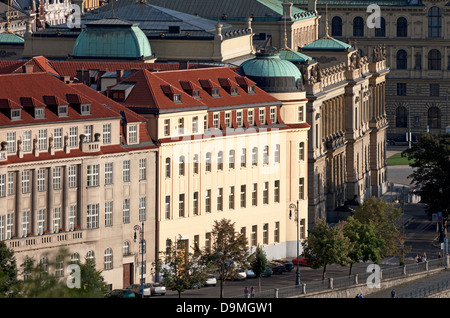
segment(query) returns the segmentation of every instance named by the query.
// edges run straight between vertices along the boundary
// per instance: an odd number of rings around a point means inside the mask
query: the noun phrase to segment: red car
[[[303,257],[299,257],[299,265],[302,266],[310,266],[314,265],[317,261],[316,259],[311,260],[307,258]],[[297,258],[294,258],[290,261],[295,265],[297,265]]]

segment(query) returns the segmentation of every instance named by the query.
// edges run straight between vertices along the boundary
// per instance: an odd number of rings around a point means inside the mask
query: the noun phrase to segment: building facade
[[[286,105],[262,90],[252,81],[229,68],[217,67],[194,70],[186,70],[152,73],[146,70],[140,71],[108,90],[108,96],[147,118],[149,134],[158,144],[157,168],[158,172],[157,215],[158,232],[156,238],[159,251],[164,251],[169,241],[184,240],[187,246],[209,247],[212,243],[210,234],[215,220],[228,219],[235,223],[236,229],[247,236],[250,251],[254,251],[258,245],[263,247],[269,259],[296,256],[296,222],[289,219],[289,204],[298,202],[300,209],[299,220],[301,239],[306,238],[307,208],[307,163],[305,159],[308,125],[305,120],[297,121],[298,107],[304,107],[306,101],[302,100]]]
[[[386,64],[391,69],[386,82],[386,112],[389,123],[388,132],[388,137],[395,137],[399,135],[404,135],[409,131],[418,136],[427,132],[438,134],[444,133],[446,127],[450,125],[448,96],[449,84],[450,53],[447,45],[450,35],[448,27],[449,8],[446,1],[414,1],[398,0],[398,1],[376,1],[380,9],[380,22],[379,27],[368,27],[367,22],[376,22],[371,15],[374,11],[368,9],[371,1],[342,1],[330,3],[325,1],[317,1],[317,8],[323,19],[327,14],[330,27],[330,35],[345,42],[356,41],[361,55],[368,56],[380,43],[385,45]],[[301,8],[307,5],[306,1],[293,1],[295,5]],[[320,37],[325,34],[325,23],[321,23],[319,30]]]
[[[0,133],[1,144],[0,183],[0,239],[5,241],[8,247],[13,249],[19,266],[28,258],[33,258],[37,263],[48,264],[48,270],[61,277],[68,275],[66,266],[70,260],[84,262],[86,258],[94,258],[97,268],[111,288],[121,288],[139,281],[141,268],[144,264],[144,281],[152,281],[149,264],[155,259],[154,237],[155,233],[154,210],[156,149],[147,134],[145,119],[129,111],[125,108],[83,84],[68,84],[47,73],[25,73],[0,76],[2,90],[1,109],[2,125]],[[144,263],[141,262],[139,242],[134,242],[135,225],[144,226]],[[61,249],[66,249],[71,259],[60,259]]]

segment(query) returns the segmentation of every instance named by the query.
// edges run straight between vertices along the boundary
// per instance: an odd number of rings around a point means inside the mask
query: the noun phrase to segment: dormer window
[[[92,105],[88,104],[81,104],[81,115],[89,115],[91,114],[90,111],[91,108],[89,107]]]
[[[68,115],[68,105],[58,105],[58,116],[61,117],[67,117]]]
[[[238,88],[233,86],[233,87],[230,88],[230,94],[233,96],[237,96],[238,94]]]
[[[11,119],[12,121],[17,120],[21,120],[21,109],[11,109]]]
[[[181,94],[173,94],[173,101],[176,103],[181,103]]]
[[[254,94],[255,92],[255,86],[253,85],[249,85],[247,88],[247,93],[250,94]]]
[[[45,111],[44,107],[36,107],[34,110],[34,115],[35,119],[41,119],[45,118]]]
[[[212,97],[220,97],[219,92],[219,88],[212,88],[211,93]]]
[[[192,96],[197,99],[200,99],[200,90],[196,89],[192,91]]]

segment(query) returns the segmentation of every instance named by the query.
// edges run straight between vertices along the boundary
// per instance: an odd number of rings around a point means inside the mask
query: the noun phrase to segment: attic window
[[[89,115],[91,114],[90,110],[90,106],[92,105],[88,104],[81,104],[81,115]]]
[[[58,108],[58,116],[61,117],[67,117],[68,115],[68,105],[59,105]]]
[[[212,89],[211,93],[212,97],[220,97],[219,92],[219,88],[212,88]]]
[[[238,94],[238,88],[234,86],[230,88],[230,94],[233,96],[237,96]]]
[[[181,103],[181,94],[173,94],[173,102],[177,103]]]
[[[255,92],[255,86],[253,85],[249,85],[247,89],[247,93],[250,94],[254,94]]]
[[[197,99],[200,99],[200,90],[198,89],[194,89],[192,92],[192,96]]]
[[[44,107],[36,107],[34,110],[34,115],[35,119],[41,119],[45,118],[45,112]]]
[[[21,120],[21,109],[11,109],[11,120]]]

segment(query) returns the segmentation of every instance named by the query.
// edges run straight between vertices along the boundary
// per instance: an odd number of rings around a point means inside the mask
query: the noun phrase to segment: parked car
[[[115,289],[110,292],[107,297],[110,298],[134,298],[136,297],[134,292],[132,290],[124,288],[125,289]]]
[[[235,279],[240,280],[245,280],[247,278],[246,271],[243,269],[237,269],[236,274],[237,272],[237,277],[236,275]]]
[[[388,139],[388,144],[391,145],[404,145],[402,146],[408,145],[408,142],[405,134],[401,135],[400,135],[395,138],[391,139]],[[412,134],[411,137],[412,143],[416,143],[417,141],[417,136]]]
[[[274,274],[281,274],[286,271],[286,269],[284,265],[280,263],[276,262],[271,262],[273,263],[269,263],[269,264],[271,267]]]
[[[299,257],[299,265],[302,266],[310,266],[314,265],[317,261],[315,258],[312,258],[310,259],[306,257]],[[293,258],[292,261],[293,265],[297,265],[297,258]]]
[[[272,267],[270,265],[266,265],[266,269],[264,273],[264,276],[270,277],[273,273]]]
[[[159,283],[154,283],[150,284],[151,283],[145,285],[150,287],[151,295],[165,295],[166,293],[166,287]]]
[[[284,263],[284,265],[286,269],[286,271],[290,271],[289,272],[294,268],[294,264],[290,261],[289,260],[285,260]]]
[[[216,277],[214,275],[210,275],[206,280],[204,283],[204,286],[216,286],[217,282]]]
[[[134,293],[136,297],[141,297],[141,286],[138,284],[133,284],[131,285],[126,287],[126,289],[130,290]],[[143,286],[143,296],[146,297],[150,297],[151,295],[150,287],[147,284]]]
[[[249,278],[255,278],[256,276],[256,275],[252,269],[248,269],[246,273],[246,277]]]

